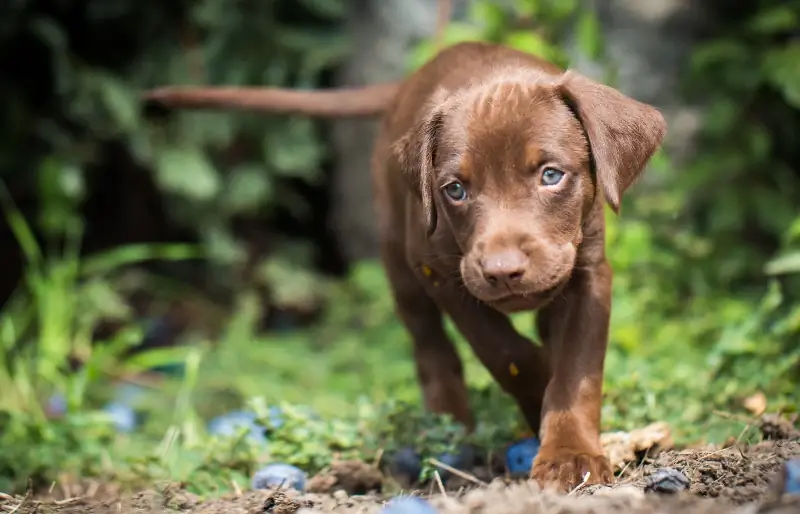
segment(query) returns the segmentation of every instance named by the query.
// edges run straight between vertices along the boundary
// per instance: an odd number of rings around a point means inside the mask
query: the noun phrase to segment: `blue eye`
[[[553,168],[548,168],[543,171],[541,179],[541,184],[545,186],[553,186],[558,184],[562,180],[564,176],[564,172],[558,170]]]
[[[467,194],[466,189],[461,183],[456,181],[448,184],[443,188],[445,194],[452,200],[456,202],[461,202],[467,199]]]

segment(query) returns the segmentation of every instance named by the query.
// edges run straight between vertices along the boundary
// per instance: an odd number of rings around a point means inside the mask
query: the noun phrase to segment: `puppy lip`
[[[515,291],[502,292],[494,296],[490,297],[474,295],[479,299],[490,305],[499,306],[506,304],[533,302],[539,303],[549,300],[554,296],[563,288],[567,281],[568,277],[558,281],[553,285],[545,289],[521,292]]]

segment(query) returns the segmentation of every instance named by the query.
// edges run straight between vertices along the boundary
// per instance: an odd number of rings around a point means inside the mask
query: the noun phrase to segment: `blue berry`
[[[783,491],[785,494],[800,495],[800,459],[795,458],[789,461],[784,464],[785,478],[783,487]]]
[[[473,448],[467,444],[460,447],[458,452],[444,454],[437,456],[437,460],[453,468],[460,470],[467,470],[473,466],[475,459],[475,453]],[[445,481],[450,478],[451,474],[448,470],[439,467],[437,470],[442,480]]]
[[[64,395],[55,392],[47,401],[45,408],[46,415],[51,418],[58,418],[66,414],[67,410],[67,401]]]
[[[255,473],[251,482],[251,486],[253,490],[276,488],[287,489],[292,488],[301,492],[305,489],[306,476],[304,472],[298,468],[289,464],[275,463],[266,466]]]
[[[268,410],[268,419],[269,429],[278,429],[282,427],[284,423],[283,413],[280,407],[276,406],[271,406]]]
[[[115,389],[113,397],[113,401],[127,405],[130,405],[135,403],[146,394],[147,390],[146,388],[136,384],[130,383],[120,383]]]
[[[530,472],[534,460],[540,449],[540,441],[535,437],[530,437],[518,441],[510,445],[506,451],[506,466],[511,477],[518,477],[527,476]]]
[[[135,412],[130,406],[118,401],[113,401],[106,405],[103,410],[110,418],[111,422],[119,432],[128,433],[133,431],[136,427],[138,419]]]
[[[652,492],[670,494],[677,493],[688,489],[690,485],[690,481],[683,473],[676,469],[672,468],[660,468],[646,478],[645,492]]]
[[[427,501],[418,497],[402,496],[393,499],[389,502],[384,507],[379,514],[437,514],[437,510]]]
[[[208,425],[208,432],[213,435],[223,437],[232,437],[238,435],[243,429],[247,429],[247,439],[255,443],[262,443],[266,442],[266,432],[265,428],[257,423],[255,414],[247,411],[233,411],[217,417],[211,420]]]
[[[412,483],[417,482],[419,478],[422,468],[422,462],[420,457],[412,447],[403,447],[389,458],[389,467],[392,473],[398,478],[402,478]]]

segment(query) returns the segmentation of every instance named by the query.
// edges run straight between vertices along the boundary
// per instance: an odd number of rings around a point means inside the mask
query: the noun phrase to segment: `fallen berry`
[[[784,474],[783,494],[800,495],[800,459],[794,459],[786,462],[783,467]]]
[[[672,468],[660,468],[648,477],[646,481],[645,492],[651,492],[667,494],[672,494],[687,490],[690,485],[689,479],[679,470]]]
[[[301,492],[305,489],[306,476],[304,472],[298,468],[289,464],[275,463],[266,466],[254,474],[251,482],[251,486],[253,490],[276,488],[287,489],[292,488]]]
[[[540,441],[535,437],[529,437],[516,442],[512,444],[507,448],[505,456],[506,460],[506,466],[511,477],[519,477],[528,476],[531,470],[534,460],[540,449]]]
[[[387,459],[390,472],[397,478],[403,479],[410,483],[416,483],[419,479],[422,468],[422,462],[419,456],[413,448],[409,447],[403,447]]]
[[[67,401],[64,395],[55,392],[47,401],[45,408],[45,413],[48,418],[59,418],[65,415],[67,411]]]
[[[459,452],[444,454],[437,456],[437,460],[450,467],[459,470],[467,470],[473,466],[475,459],[475,452],[473,447],[469,445],[462,445]],[[448,480],[452,474],[449,470],[437,467],[440,478],[444,481]]]
[[[267,421],[269,430],[278,429],[282,427],[284,423],[283,413],[280,407],[276,406],[271,406],[268,410],[268,419]]]
[[[228,413],[221,415],[211,420],[208,425],[208,432],[215,436],[226,437],[233,437],[241,433],[242,429],[247,429],[247,439],[255,443],[262,443],[266,442],[266,429],[257,422],[255,413],[247,411],[233,411]]]
[[[133,431],[136,427],[138,422],[136,413],[130,406],[118,401],[113,401],[106,405],[103,410],[109,417],[112,424],[118,432],[128,433]]]
[[[121,383],[115,387],[113,398],[113,401],[127,405],[134,404],[146,394],[147,390],[146,388],[136,384],[130,383]]]
[[[393,499],[386,504],[380,512],[382,514],[437,514],[437,510],[425,500],[418,497],[402,496]]]

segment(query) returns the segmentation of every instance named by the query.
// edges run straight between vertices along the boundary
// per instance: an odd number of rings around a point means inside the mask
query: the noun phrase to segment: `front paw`
[[[551,451],[543,447],[541,452],[536,457],[531,473],[531,477],[538,482],[542,488],[554,488],[561,492],[568,492],[586,481],[586,485],[611,484],[614,478],[609,459],[604,455],[595,455],[574,450],[566,449]],[[590,474],[586,478],[586,473]]]

